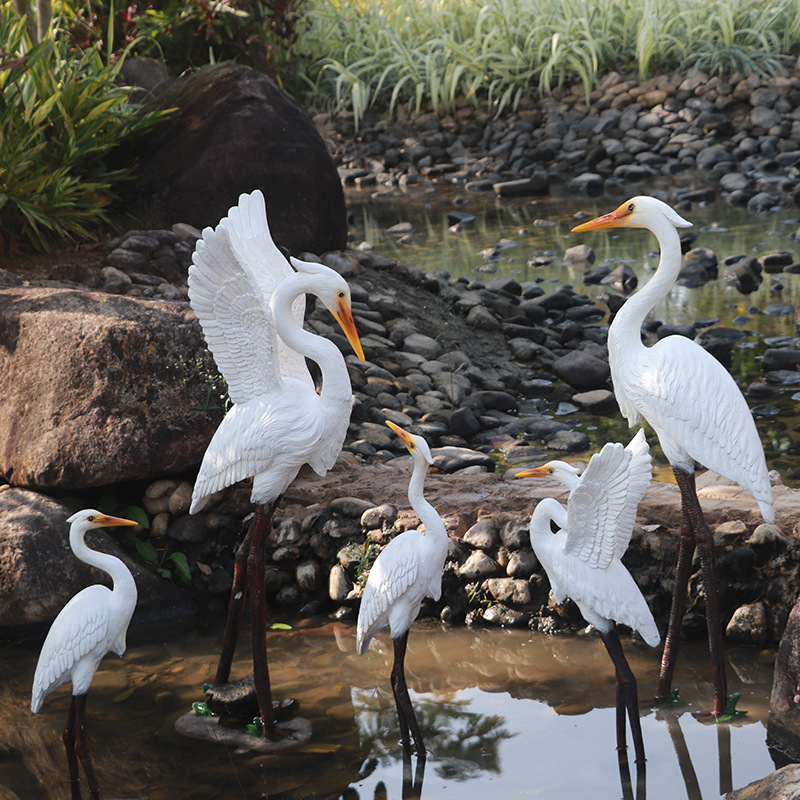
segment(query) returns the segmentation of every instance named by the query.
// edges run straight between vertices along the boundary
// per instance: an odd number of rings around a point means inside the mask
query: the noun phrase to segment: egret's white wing
[[[646,492],[650,479],[650,457],[642,430],[627,449],[618,443],[608,443],[592,457],[579,482],[571,493],[568,503],[568,532],[565,553],[574,555],[591,566],[606,568],[615,557],[621,557],[629,543],[639,503]]]
[[[420,556],[418,540],[423,536],[419,531],[413,530],[398,535],[383,549],[370,570],[366,586],[361,600],[357,628],[357,652],[363,655],[373,635],[388,625],[403,627],[400,617],[409,618],[408,627],[416,616],[427,587],[419,587],[418,591],[409,591],[418,581],[420,566]]]
[[[37,713],[46,695],[70,680],[70,672],[76,664],[100,645],[104,646],[102,656],[107,648],[108,638],[108,604],[97,596],[102,593],[110,594],[110,589],[96,584],[83,590],[73,597],[61,611],[52,625],[43,645],[36,668],[33,682],[31,708],[33,713]]]
[[[269,301],[276,286],[294,271],[272,241],[268,228],[263,198],[260,192],[240,196],[239,205],[232,208],[215,229],[206,228],[197,244],[189,274],[189,296],[192,307],[201,324],[207,343],[226,382],[232,402],[237,403],[275,391],[285,374],[305,373],[306,383],[311,379],[302,356],[286,347],[277,335]],[[298,298],[301,307],[304,298]]]

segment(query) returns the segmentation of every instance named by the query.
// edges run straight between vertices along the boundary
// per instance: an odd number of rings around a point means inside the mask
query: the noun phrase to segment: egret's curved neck
[[[112,555],[93,550],[85,543],[84,538],[88,528],[81,526],[77,526],[70,529],[70,545],[76,557],[88,565],[98,568],[110,575],[113,583],[114,592],[130,590],[131,586],[135,592],[135,582],[129,570],[120,559]]]
[[[282,281],[273,294],[270,303],[279,336],[289,347],[315,362],[319,367],[322,374],[322,387],[321,396],[329,400],[338,400],[352,401],[352,391],[347,371],[342,354],[334,343],[324,337],[311,333],[298,324],[291,312],[292,305],[298,296],[314,293],[314,276],[296,273]]]
[[[417,456],[414,460],[414,469],[409,483],[408,494],[409,503],[425,526],[425,533],[445,533],[445,526],[437,511],[423,496],[423,488],[425,477],[428,471],[428,465],[423,458]]]
[[[625,348],[641,344],[641,326],[650,310],[667,295],[677,279],[681,264],[681,249],[678,231],[666,218],[660,217],[649,228],[657,238],[660,250],[660,258],[658,267],[655,273],[645,286],[629,298],[617,313],[609,331],[609,349],[621,345],[623,339]]]

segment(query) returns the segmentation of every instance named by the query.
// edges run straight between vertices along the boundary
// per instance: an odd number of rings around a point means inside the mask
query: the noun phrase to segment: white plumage
[[[100,662],[109,650],[121,656],[126,648],[126,632],[137,602],[137,590],[133,576],[121,560],[112,555],[94,551],[85,544],[84,537],[89,528],[137,525],[134,521],[105,515],[88,508],[69,517],[70,529],[69,538],[72,551],[81,561],[103,570],[111,576],[113,589],[97,584],[83,589],[68,602],[54,620],[42,647],[36,668],[32,687],[31,710],[36,714],[40,709],[44,699],[50,692],[70,681],[72,685],[72,700],[64,739],[74,798],[79,778],[78,763],[82,764],[91,797],[100,797],[100,791],[84,733],[87,692]]]
[[[85,694],[88,690],[93,676],[102,658],[110,651],[122,656],[126,645],[126,632],[137,601],[136,585],[131,573],[121,560],[111,555],[91,550],[83,540],[89,528],[122,525],[137,525],[132,521],[105,515],[90,509],[78,512],[70,517],[70,545],[75,556],[85,563],[103,570],[112,577],[113,589],[98,584],[87,587],[74,596],[64,607],[53,622],[40,652],[33,683],[31,709],[34,714],[39,711],[45,697],[57,688],[71,680],[73,694]]]
[[[547,573],[555,599],[561,604],[568,596],[576,603],[585,619],[603,633],[609,632],[615,620],[636,630],[649,645],[655,647],[661,639],[651,612],[637,585],[620,560],[628,547],[639,503],[646,492],[651,478],[651,457],[642,429],[626,448],[617,443],[607,444],[591,458],[583,474],[578,477],[574,468],[561,462],[551,462],[540,468],[517,473],[517,477],[539,477],[549,473],[563,481],[571,491],[566,509],[553,498],[545,498],[537,504],[530,522],[531,545]],[[552,523],[559,529],[553,532]]]
[[[215,229],[205,229],[196,249],[189,272],[189,298],[219,370],[225,377],[232,406],[209,444],[194,487],[191,514],[201,510],[212,493],[243,479],[254,476],[252,501],[258,505],[273,502],[283,493],[305,462],[321,475],[335,463],[345,437],[352,405],[352,392],[344,359],[334,343],[302,329],[306,292],[317,296],[335,316],[360,359],[364,358],[352,318],[349,286],[339,274],[324,265],[291,259],[294,270],[271,239],[262,192],[241,196],[238,203]],[[322,374],[322,388],[318,395],[304,358],[316,361]]]
[[[359,655],[365,654],[374,635],[388,626],[394,649],[391,683],[397,709],[404,749],[410,750],[409,730],[414,739],[419,760],[425,758],[424,744],[406,686],[404,660],[409,629],[418,615],[423,600],[427,595],[438,601],[441,595],[442,570],[448,551],[448,537],[443,520],[423,496],[424,478],[434,459],[424,438],[409,433],[391,422],[386,424],[398,434],[412,455],[413,470],[408,489],[409,503],[419,517],[425,529],[405,531],[391,540],[381,552],[370,570],[361,601],[357,625],[356,648]]]

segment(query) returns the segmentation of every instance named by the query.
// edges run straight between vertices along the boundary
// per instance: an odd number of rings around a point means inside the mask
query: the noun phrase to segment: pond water
[[[629,193],[596,199],[565,196],[535,200],[497,198],[484,194],[470,194],[439,186],[372,198],[365,193],[352,192],[348,197],[353,246],[366,241],[375,251],[428,271],[444,269],[453,277],[481,278],[485,282],[498,275],[512,276],[521,283],[537,282],[548,292],[565,283],[594,299],[608,287],[582,284],[583,270],[563,264],[562,256],[568,248],[585,242],[597,252],[595,265],[629,263],[643,286],[658,264],[657,242],[649,231],[633,230],[572,234],[579,212],[595,216],[609,211],[629,197]],[[796,346],[799,341],[795,313],[775,315],[764,311],[781,304],[800,308],[800,274],[766,275],[757,291],[745,296],[724,282],[722,260],[731,255],[744,254],[758,257],[775,250],[786,250],[800,262],[800,248],[792,237],[800,225],[800,209],[792,207],[766,217],[718,202],[695,206],[683,215],[694,224],[695,246],[712,248],[720,261],[719,278],[695,289],[676,285],[665,300],[653,310],[650,318],[673,324],[691,324],[697,321],[746,332],[746,337],[734,345],[732,373],[744,392],[753,381],[764,379],[759,360],[767,347]],[[800,387],[795,384],[776,388],[776,394],[767,400],[750,401],[764,445],[769,467],[779,470],[786,485],[800,487]],[[628,441],[631,433],[621,415],[600,418],[580,413],[570,418],[586,431],[597,450],[607,441]],[[411,244],[400,244],[384,230],[399,221],[411,222],[414,229]],[[473,215],[475,219],[454,232],[447,215],[452,209]],[[498,259],[488,262],[482,255],[503,240]],[[550,266],[531,267],[528,262],[543,255],[554,259]],[[657,447],[653,446],[654,463],[663,467],[667,464]],[[607,318],[597,324],[608,325]]]
[[[730,690],[743,693],[738,706],[750,712],[742,725],[705,725],[692,715],[709,709],[712,697],[706,647],[687,643],[680,656],[675,683],[685,704],[670,711],[655,711],[650,707],[657,681],[660,650],[629,639],[623,643],[638,680],[644,741],[647,755],[646,780],[637,789],[624,786],[616,758],[613,668],[599,639],[593,635],[550,636],[519,630],[447,628],[431,621],[417,621],[411,632],[406,666],[409,685],[429,754],[420,786],[404,785],[404,773],[412,778],[416,762],[404,766],[395,709],[389,684],[392,650],[388,635],[380,633],[365,656],[355,655],[355,625],[319,620],[297,623],[292,630],[269,632],[271,675],[276,696],[298,698],[302,714],[314,725],[311,742],[299,751],[270,757],[186,738],[173,731],[174,721],[202,696],[201,684],[213,675],[221,633],[221,620],[199,626],[133,627],[124,659],[108,656],[102,663],[89,693],[87,725],[100,781],[107,798],[174,799],[371,800],[406,797],[471,799],[529,797],[568,800],[646,796],[651,800],[710,799],[760,778],[775,768],[764,741],[774,653],[739,647],[727,650]],[[2,665],[5,687],[0,752],[0,795],[6,800],[53,800],[69,796],[61,735],[69,703],[68,686],[49,696],[38,716],[29,714],[30,689],[39,643],[5,644]],[[249,672],[246,631],[233,677]]]

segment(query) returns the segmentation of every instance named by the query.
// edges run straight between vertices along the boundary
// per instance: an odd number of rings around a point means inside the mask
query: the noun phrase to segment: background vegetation
[[[223,59],[234,59],[264,71],[313,108],[352,111],[357,122],[371,106],[392,111],[400,105],[448,112],[464,101],[497,113],[514,108],[527,96],[547,94],[564,83],[581,82],[588,96],[599,76],[614,69],[639,72],[640,76],[699,68],[711,73],[760,72],[769,74],[796,65],[800,49],[800,0],[425,0],[154,0],[140,4],[126,0],[54,0],[25,0],[0,0],[0,254],[12,241],[29,241],[42,248],[57,237],[90,235],[95,226],[109,224],[107,209],[115,187],[129,172],[111,169],[107,160],[111,147],[124,148],[131,137],[145,134],[159,119],[138,113],[118,75],[125,58],[133,54],[161,59],[177,74]]]

